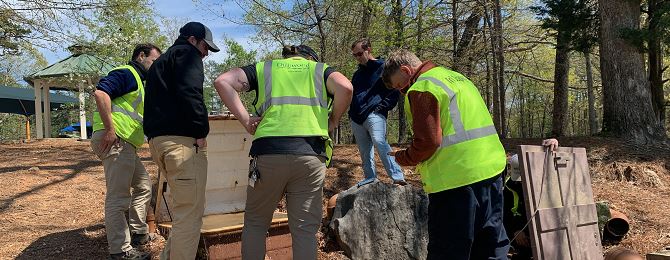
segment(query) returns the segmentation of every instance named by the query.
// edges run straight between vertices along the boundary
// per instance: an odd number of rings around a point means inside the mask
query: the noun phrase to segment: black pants
[[[503,211],[503,187],[502,178],[499,176],[459,188],[429,194],[429,218],[428,225],[429,231],[428,260],[478,260],[482,259],[507,260],[507,255],[509,248],[509,241],[504,228],[502,219]]]
[[[529,228],[526,224],[527,222],[524,201],[524,197],[522,183],[510,180],[506,184],[507,188],[503,192],[504,201],[503,222],[511,245],[514,249],[515,254],[510,258],[513,260],[530,260],[532,257],[532,248],[530,247],[518,245],[518,242],[513,241],[515,235],[518,231],[522,231],[526,238],[530,239]],[[510,189],[514,190],[519,195],[518,208],[517,210],[519,215],[515,216],[511,210],[514,205],[514,197],[512,192]]]

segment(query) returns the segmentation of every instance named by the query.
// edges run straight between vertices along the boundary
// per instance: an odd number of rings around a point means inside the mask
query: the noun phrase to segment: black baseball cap
[[[210,51],[215,52],[220,51],[219,47],[214,44],[211,30],[207,27],[201,23],[197,22],[189,22],[182,27],[181,27],[179,31],[180,33],[180,37],[188,37],[193,36],[199,40],[204,40],[208,46]]]

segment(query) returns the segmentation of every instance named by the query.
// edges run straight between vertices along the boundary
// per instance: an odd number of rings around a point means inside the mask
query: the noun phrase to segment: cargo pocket
[[[170,187],[170,192],[176,207],[181,205],[192,204],[194,199],[195,194],[196,176],[192,170],[193,152],[191,148],[184,145],[177,144],[165,154],[163,159],[168,180],[171,180]]]
[[[171,192],[173,201],[176,207],[193,204],[196,200],[196,180],[194,177],[189,179],[187,178],[177,178],[173,183]]]

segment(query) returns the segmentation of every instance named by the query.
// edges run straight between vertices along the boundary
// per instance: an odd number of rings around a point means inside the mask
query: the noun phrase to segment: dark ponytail
[[[284,45],[282,51],[282,57],[285,58],[293,57],[298,56],[300,55],[295,45]]]
[[[319,58],[316,52],[310,47],[306,45],[289,45],[291,46],[284,45],[282,51],[282,57],[285,58],[299,56],[319,62]]]

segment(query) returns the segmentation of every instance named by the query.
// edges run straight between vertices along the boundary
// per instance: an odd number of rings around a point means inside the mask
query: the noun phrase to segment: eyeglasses
[[[352,53],[353,56],[358,57],[362,56],[364,53],[364,51],[356,53]]]

